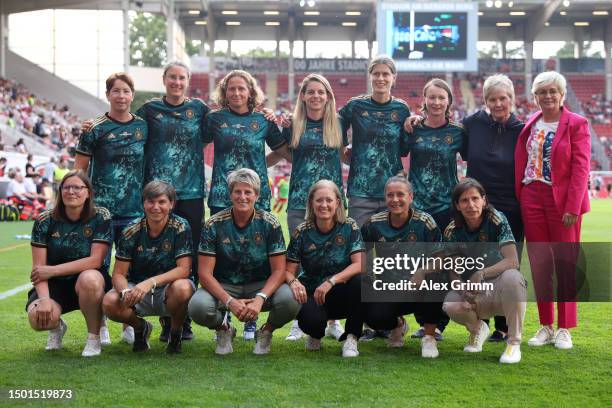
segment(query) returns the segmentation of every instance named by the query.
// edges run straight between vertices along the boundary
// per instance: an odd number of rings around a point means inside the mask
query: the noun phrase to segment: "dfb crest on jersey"
[[[192,119],[194,117],[194,113],[193,110],[189,109],[187,110],[186,110],[185,114],[188,119]]]
[[[255,120],[251,122],[250,125],[251,130],[256,131],[260,130],[259,129],[259,122]]]
[[[93,229],[90,227],[88,226],[84,228],[83,233],[85,237],[91,237],[93,234]]]

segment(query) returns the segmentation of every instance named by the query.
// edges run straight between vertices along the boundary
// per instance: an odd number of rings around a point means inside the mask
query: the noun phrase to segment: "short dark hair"
[[[143,202],[147,200],[151,200],[156,198],[162,195],[166,195],[171,202],[176,202],[176,192],[174,187],[170,184],[166,182],[158,180],[154,180],[146,184],[142,192],[142,196]]]
[[[461,195],[472,188],[477,190],[481,196],[485,198],[486,205],[483,209],[483,215],[493,210],[494,208],[488,201],[486,198],[486,192],[482,184],[475,179],[466,177],[457,184],[453,190],[451,196],[452,203],[451,214],[457,228],[462,228],[465,224],[465,220],[461,212],[457,210],[456,206],[458,205]]]
[[[110,75],[106,80],[106,92],[109,93],[117,79],[126,83],[134,94],[134,90],[135,92],[134,86],[134,82],[131,76],[124,72],[120,72]]]

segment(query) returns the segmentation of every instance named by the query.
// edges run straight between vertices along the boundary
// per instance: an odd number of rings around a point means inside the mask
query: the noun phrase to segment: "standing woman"
[[[214,142],[214,160],[210,192],[208,199],[208,205],[212,215],[232,205],[227,178],[229,173],[240,168],[246,168],[254,170],[262,181],[268,180],[265,150],[266,143],[273,151],[279,149],[286,143],[275,123],[266,119],[264,113],[254,111],[264,100],[264,96],[254,77],[246,71],[233,70],[224,77],[217,86],[215,97],[216,103],[222,107],[210,113],[206,119],[205,143]],[[258,200],[255,204],[255,208],[270,211],[271,190],[269,184],[263,182]]]
[[[473,114],[464,118],[462,122],[466,132],[466,147],[464,159],[468,161],[467,170],[467,176],[478,180],[483,186],[487,193],[487,200],[498,210],[504,213],[510,225],[516,243],[520,264],[524,234],[524,230],[519,203],[514,191],[514,153],[519,134],[524,127],[524,123],[517,118],[513,112],[515,100],[515,94],[512,82],[506,75],[496,74],[487,78],[483,85],[483,94],[487,110],[480,110]],[[489,340],[498,342],[503,340],[508,331],[504,316],[495,316],[495,330]]]
[[[302,82],[292,117],[292,125],[288,128],[284,128],[282,133],[287,144],[275,152],[270,153],[267,158],[268,166],[274,165],[281,156],[292,162],[287,213],[287,223],[290,234],[304,221],[308,204],[308,193],[311,186],[320,180],[326,179],[334,182],[337,186],[342,187],[342,168],[341,159],[343,147],[348,145],[348,139],[342,135],[342,129],[336,113],[335,99],[331,86],[326,78],[317,74],[309,74]],[[330,321],[325,334],[339,339],[343,332],[339,321]],[[292,340],[302,336],[295,321],[288,338]],[[339,188],[343,198],[341,209],[345,206],[343,189]]]
[[[134,82],[128,74],[120,72],[111,75],[106,81],[106,95],[110,105],[110,111],[95,119],[87,132],[81,136],[76,150],[75,168],[90,172],[96,195],[96,203],[108,209],[113,217],[113,229],[115,241],[119,239],[122,230],[130,221],[142,215],[142,205],[141,194],[143,183],[145,161],[144,153],[148,130],[146,122],[141,118],[132,114],[130,108],[134,95]]]
[[[450,86],[443,79],[434,78],[425,84],[423,91],[425,120],[419,125],[414,128],[408,139],[407,150],[410,155],[410,165],[409,180],[412,184],[414,189],[414,207],[426,212],[432,216],[442,232],[451,220],[451,193],[458,182],[457,171],[457,153],[462,152],[465,146],[465,132],[462,125],[450,120],[450,111],[453,101],[453,97]],[[424,337],[423,316],[418,312],[414,314],[421,327],[412,337]],[[438,325],[438,329],[441,333],[448,323],[448,318],[444,315]],[[437,338],[441,340],[441,334],[437,332]]]
[[[305,348],[314,352],[321,348],[321,340],[324,335],[328,320],[346,318],[346,332],[339,338],[344,340],[342,351],[343,357],[355,357],[359,355],[357,343],[362,334],[361,301],[361,254],[365,249],[359,228],[354,220],[346,218],[342,204],[342,196],[337,186],[329,180],[320,180],[310,188],[307,201],[306,221],[298,226],[292,234],[287,254],[287,265],[286,282],[290,286],[295,298],[302,306],[297,316],[300,329],[309,336]],[[300,265],[303,271],[298,277],[296,273]]]
[[[82,353],[83,357],[98,356],[101,352],[101,343],[99,334],[102,317],[102,301],[105,291],[110,289],[111,282],[104,259],[111,243],[111,217],[106,209],[94,206],[93,185],[82,170],[73,170],[66,175],[59,184],[59,190],[54,209],[42,213],[34,223],[31,242],[33,263],[31,278],[34,288],[29,291],[26,308],[31,327],[36,331],[49,330],[46,350],[62,349],[62,339],[67,329],[67,324],[61,319],[61,315],[80,309],[85,318],[88,334],[86,344]]]
[[[370,63],[368,70],[373,93],[352,98],[338,113],[345,132],[352,128],[352,147],[350,155],[350,170],[348,180],[349,215],[361,226],[372,215],[385,210],[384,189],[385,181],[403,169],[400,156],[404,138],[403,123],[410,115],[409,107],[405,102],[390,95],[397,76],[395,62],[389,57],[381,56],[376,58]]]
[[[589,211],[588,184],[591,148],[588,121],[583,117],[571,112],[563,105],[566,93],[566,79],[554,70],[539,74],[533,81],[532,92],[540,110],[529,119],[519,137],[515,152],[515,190],[520,202],[539,313],[541,327],[528,343],[531,347],[554,343],[558,349],[569,349],[573,347],[569,330],[577,325],[576,283],[575,270],[581,226],[582,215]],[[553,329],[554,318],[553,269],[557,280],[557,295],[558,329],[556,334]],[[534,243],[576,243],[550,247],[534,244]]]

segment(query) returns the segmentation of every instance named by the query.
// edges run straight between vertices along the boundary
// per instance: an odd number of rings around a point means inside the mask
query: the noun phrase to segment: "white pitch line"
[[[17,287],[5,292],[1,293],[0,294],[0,300],[1,300],[5,299],[25,290],[32,288],[32,284],[28,283]]]

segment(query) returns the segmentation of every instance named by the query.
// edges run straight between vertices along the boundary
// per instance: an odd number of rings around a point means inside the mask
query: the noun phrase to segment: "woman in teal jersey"
[[[101,354],[101,342],[99,334],[102,316],[102,301],[105,291],[110,289],[111,281],[108,272],[108,265],[104,260],[111,244],[111,215],[106,209],[94,206],[93,186],[87,176],[82,170],[72,170],[60,182],[54,209],[42,213],[34,224],[32,232],[32,270],[30,278],[34,287],[29,293],[26,307],[30,324],[35,331],[49,330],[46,350],[62,349],[62,339],[67,329],[67,324],[61,319],[61,315],[80,309],[85,318],[88,334],[86,344],[82,354],[85,358]]]
[[[227,74],[218,84],[215,94],[215,101],[221,108],[210,113],[206,119],[205,143],[214,143],[214,161],[208,205],[212,215],[230,206],[231,202],[227,179],[229,172],[242,168],[248,168],[254,170],[261,180],[268,180],[265,152],[266,143],[273,151],[279,149],[286,143],[275,123],[266,119],[264,113],[254,110],[264,102],[264,96],[254,77],[246,71],[234,70]],[[263,182],[259,199],[254,207],[270,212],[271,191],[268,184]]]
[[[293,113],[291,126],[283,129],[283,136],[287,144],[278,150],[267,155],[268,166],[273,166],[282,156],[292,163],[289,197],[287,212],[287,223],[290,234],[305,220],[308,192],[313,184],[324,179],[331,180],[338,186],[343,197],[343,208],[345,203],[342,185],[342,169],[341,158],[344,148],[348,143],[347,138],[342,136],[341,126],[337,116],[335,99],[331,86],[326,78],[317,74],[309,74],[302,82]],[[343,329],[338,321],[331,320],[326,329],[326,335],[337,338],[343,334]],[[303,335],[295,320],[287,340],[297,340]]]
[[[89,172],[96,195],[96,204],[110,210],[112,221],[113,240],[116,246],[122,230],[135,218],[142,214],[142,202],[140,193],[143,187],[144,170],[145,162],[144,151],[148,133],[147,121],[129,112],[134,96],[134,83],[132,77],[126,73],[120,72],[109,76],[106,81],[106,97],[110,104],[110,111],[95,119],[87,131],[81,135],[76,151],[75,168]],[[133,329],[125,326],[121,339],[131,344],[133,340]],[[103,344],[110,344],[110,337],[107,327],[103,324],[101,334]],[[107,255],[107,261],[110,265],[110,250]]]
[[[360,226],[372,215],[385,210],[384,187],[386,180],[402,170],[401,155],[406,135],[403,129],[403,124],[410,115],[409,107],[405,102],[390,95],[397,76],[395,62],[389,57],[382,56],[376,58],[370,63],[368,70],[373,93],[352,98],[339,112],[344,131],[352,128],[352,147],[350,151],[350,168],[347,191],[349,198],[349,214]]]
[[[414,207],[429,213],[443,232],[451,220],[451,193],[458,182],[457,171],[457,153],[461,153],[465,147],[465,132],[462,125],[450,120],[450,110],[454,99],[449,85],[443,79],[433,78],[423,88],[423,108],[425,119],[420,125],[414,127],[413,132],[408,136],[407,151],[410,155],[410,165],[409,180],[412,184],[414,189]],[[414,314],[421,327],[412,337],[422,337],[424,333],[424,317],[418,312]],[[444,316],[438,324],[438,328],[441,333],[448,323],[448,317]],[[442,339],[439,332],[437,338]]]

